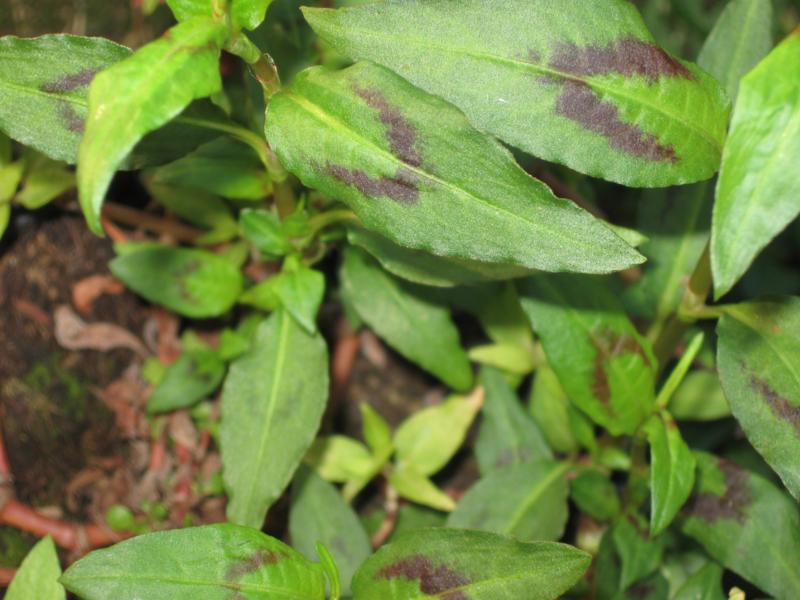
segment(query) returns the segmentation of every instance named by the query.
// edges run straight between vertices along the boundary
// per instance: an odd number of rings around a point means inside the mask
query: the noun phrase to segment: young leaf
[[[202,145],[192,152],[171,163],[150,171],[148,176],[154,184],[187,188],[206,192],[227,198],[245,200],[259,200],[271,193],[272,183],[260,159],[253,149],[234,139],[222,137]]]
[[[742,80],[728,140],[726,144],[718,184],[712,224],[711,257],[715,297],[719,298],[729,291],[745,272],[762,249],[798,215],[800,207],[796,200],[800,190],[800,180],[795,176],[796,156],[800,155],[800,78],[792,76],[800,71],[800,31],[795,31]]]
[[[225,373],[225,364],[215,351],[207,349],[197,349],[186,351],[172,364],[167,368],[164,378],[160,381],[148,399],[147,408],[148,412],[153,413],[165,412],[190,407],[213,392],[221,383]]]
[[[394,0],[336,11],[304,8],[304,15],[316,32],[337,50],[353,58],[371,60],[392,69],[416,85],[457,105],[475,125],[538,157],[561,163],[587,174],[638,187],[665,186],[710,178],[718,167],[727,123],[728,103],[720,86],[695,65],[676,59],[657,46],[632,3],[619,0],[596,0],[592,2],[553,2],[549,0],[463,1],[456,4],[427,2],[423,0]]]
[[[720,82],[725,88],[730,98],[735,101],[738,91],[740,79],[758,63],[772,49],[772,0],[731,0],[725,7],[713,29],[706,40],[698,57],[698,64]]]
[[[264,19],[268,8],[273,0],[231,0],[231,6],[230,11],[232,20],[235,26],[242,27],[251,30],[256,29]]]
[[[393,444],[391,431],[389,426],[385,419],[371,406],[364,401],[359,405],[363,426],[362,424],[363,437],[370,449],[377,455],[386,454],[391,451]]]
[[[229,496],[227,515],[232,522],[257,527],[262,525],[267,510],[283,491],[316,435],[328,395],[328,366],[325,342],[319,334],[310,335],[284,310],[278,310],[258,328],[251,350],[231,365],[223,390],[221,404],[221,449],[224,479]]]
[[[522,543],[507,537],[484,532],[436,528],[420,530],[403,535],[394,542],[383,547],[366,561],[356,574],[353,581],[354,600],[407,600],[427,598],[470,598],[476,600],[488,600],[496,598],[512,598],[522,600],[553,600],[569,589],[583,574],[590,562],[590,555],[570,546],[549,542]]]
[[[438,306],[415,294],[410,287],[404,286],[383,271],[377,263],[362,251],[354,247],[346,247],[341,273],[342,289],[352,307],[361,319],[390,345],[407,358],[436,376],[456,390],[467,390],[472,382],[472,374],[467,356],[461,347],[457,330],[445,308]]]
[[[798,359],[800,355],[800,298],[784,298],[767,301],[753,302],[726,307],[725,312],[718,325],[718,368],[723,389],[734,415],[742,427],[749,441],[772,467],[795,498],[800,499],[800,387],[800,371]]]
[[[530,274],[532,270],[521,267],[437,256],[424,251],[411,249],[397,244],[385,237],[360,227],[350,227],[348,231],[348,241],[366,250],[388,271],[396,276],[418,284],[437,287],[451,287],[459,285],[469,285],[491,280],[505,280]]]
[[[519,283],[523,307],[540,337],[549,362],[570,399],[597,423],[605,427],[613,434],[632,433],[648,413],[654,401],[655,360],[649,342],[639,334],[626,316],[618,300],[602,282],[588,277],[560,275],[537,275]]]
[[[353,575],[357,569],[371,554],[370,541],[356,514],[335,488],[308,469],[300,468],[293,483],[292,502],[289,514],[289,533],[294,547],[306,556],[313,556],[317,543],[321,543],[331,552],[340,575],[344,594],[350,594],[350,583]]]
[[[543,365],[537,369],[531,389],[529,401],[529,411],[543,435],[549,447],[557,452],[566,453],[574,452],[577,448],[577,443],[570,427],[570,411],[573,410],[555,374],[549,366]]]
[[[299,263],[288,270],[284,270],[277,279],[274,290],[277,297],[281,303],[302,326],[311,333],[317,332],[316,317],[323,299],[325,290],[325,278],[321,272],[307,267]]]
[[[603,224],[572,203],[555,197],[545,185],[529,177],[498,142],[472,128],[459,110],[418,89],[391,72],[371,63],[359,63],[343,71],[331,72],[317,67],[300,73],[288,89],[272,97],[267,113],[266,136],[284,166],[307,185],[344,202],[357,214],[366,227],[405,247],[451,258],[553,271],[610,272],[641,262],[639,254]]]
[[[178,21],[185,21],[197,17],[206,17],[221,16],[218,12],[224,10],[224,6],[227,0],[165,0],[168,6]]]
[[[373,467],[373,458],[369,451],[362,443],[343,435],[334,435],[317,438],[312,445],[305,457],[305,462],[315,470],[324,480],[341,483],[362,478],[369,474]]]
[[[22,184],[22,189],[16,194],[14,201],[30,210],[36,210],[50,202],[75,186],[75,175],[64,163],[55,161],[31,151],[27,156],[26,172]]]
[[[221,524],[147,534],[117,544],[107,549],[96,550],[72,565],[65,573],[61,580],[65,587],[85,600],[141,600],[230,600],[235,597],[244,600],[271,600],[282,598],[297,600],[325,600],[325,582],[321,566],[309,561],[287,545],[254,529],[228,524]]]
[[[452,527],[484,530],[511,535],[523,541],[558,540],[563,534],[568,515],[567,497],[568,487],[565,476],[570,464],[543,460],[515,465],[493,471],[479,480],[463,497],[448,518],[447,526]]]
[[[90,228],[101,235],[100,210],[113,174],[138,141],[146,134],[162,126],[183,110],[192,100],[213,94],[222,87],[217,60],[227,34],[225,23],[199,17],[175,26],[165,35],[140,49],[133,55],[103,72],[92,81],[89,94],[89,110],[85,132],[80,144],[77,172],[80,202]]]
[[[468,430],[481,406],[483,399],[483,393],[480,388],[469,396],[452,396],[440,404],[418,411],[401,424],[396,431],[394,437],[397,464],[410,466],[421,475],[431,475],[437,472],[447,464],[463,442]]]
[[[475,452],[480,471],[484,475],[503,467],[525,463],[534,460],[552,458],[552,453],[537,425],[522,407],[515,393],[500,371],[490,367],[481,369],[480,382],[486,394],[482,410],[482,419],[475,447]]]
[[[580,470],[576,476],[570,480],[570,495],[578,508],[592,517],[600,521],[610,521],[619,515],[621,511],[621,504],[616,485],[611,481],[607,475],[596,469],[590,468],[585,468]]]
[[[695,462],[693,454],[682,438],[676,424],[666,412],[652,418],[644,425],[651,452],[651,502],[650,531],[653,536],[657,535],[667,528],[692,492],[695,476]]]
[[[456,505],[453,499],[436,486],[430,479],[416,470],[411,466],[404,465],[392,470],[389,476],[389,483],[398,493],[401,497],[434,509],[445,512],[452,511]]]
[[[206,318],[222,315],[232,307],[241,290],[242,278],[237,268],[225,259],[207,251],[156,245],[147,245],[131,252],[120,255],[110,262],[109,267],[113,274],[130,288],[147,299],[191,318]]]
[[[9,36],[0,38],[0,130],[7,132],[10,137],[55,159],[74,163],[87,112],[87,88],[98,72],[130,56],[131,50],[105,39],[59,34],[26,39]]]
[[[61,574],[61,569],[55,546],[51,537],[47,536],[38,542],[24,559],[4,596],[5,600],[66,600],[66,593],[59,581]]]
[[[281,226],[281,222],[277,215],[267,210],[255,209],[246,209],[240,212],[240,226],[243,236],[263,254],[268,257],[279,257],[288,253],[291,249],[291,245]]]
[[[729,462],[704,453],[697,453],[698,479],[696,494],[688,507],[688,514],[683,526],[684,533],[698,541],[716,561],[750,581],[766,593],[780,600],[791,600],[800,597],[800,572],[796,567],[800,562],[800,512],[794,501],[768,481]]]

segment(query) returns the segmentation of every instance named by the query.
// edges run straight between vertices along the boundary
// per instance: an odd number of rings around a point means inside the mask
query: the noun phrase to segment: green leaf
[[[52,158],[69,162],[75,162],[87,112],[87,87],[98,72],[130,56],[131,50],[105,39],[59,34],[26,39],[9,36],[0,38],[0,129],[16,140],[39,151]]]
[[[491,367],[497,368],[511,375],[524,376],[530,373],[536,368],[535,357],[529,349],[514,345],[504,344],[488,344],[472,347],[468,352],[468,357],[473,361]]]
[[[279,217],[270,211],[259,209],[246,209],[240,212],[240,226],[243,236],[267,257],[279,257],[288,253],[291,249],[291,244],[282,228]]]
[[[312,556],[317,543],[322,543],[331,553],[339,570],[344,594],[350,594],[350,582],[355,571],[371,554],[370,541],[356,514],[335,488],[308,469],[299,469],[293,485],[292,502],[289,514],[289,533],[294,547],[306,556]]]
[[[402,466],[392,470],[389,475],[389,483],[398,493],[402,497],[425,506],[446,512],[452,511],[456,505],[453,499],[436,486],[429,478],[415,470],[412,466]]]
[[[676,312],[686,291],[688,281],[702,255],[709,238],[713,197],[713,187],[705,182],[696,185],[678,188],[674,191],[658,190],[646,193],[639,205],[638,228],[650,238],[639,250],[649,259],[643,267],[643,277],[625,291],[625,302],[635,314],[652,319],[662,321]]]
[[[225,364],[214,350],[197,350],[184,352],[175,362],[168,367],[163,378],[158,384],[148,399],[147,408],[148,412],[153,413],[165,412],[189,407],[211,394],[221,383],[225,373]]]
[[[396,431],[393,439],[396,452],[397,465],[409,465],[422,475],[431,475],[437,472],[447,464],[464,441],[468,430],[481,406],[483,399],[483,392],[479,390],[469,396],[451,396],[440,404],[423,409],[415,413],[401,424]]]
[[[729,291],[745,272],[762,249],[798,215],[800,207],[796,200],[800,190],[800,180],[795,176],[796,156],[800,155],[800,78],[793,76],[800,72],[800,32],[796,31],[767,56],[760,64],[741,80],[738,101],[733,115],[730,134],[725,147],[718,184],[712,224],[711,257],[715,297],[719,298]]]
[[[61,574],[61,569],[55,546],[51,537],[47,536],[38,542],[24,559],[4,596],[5,600],[66,600],[66,593],[59,581]]]
[[[569,412],[573,410],[554,372],[546,365],[542,365],[537,369],[530,394],[529,405],[529,411],[537,424],[547,443],[554,451],[564,453],[574,452],[577,448],[577,443],[571,429]]]
[[[317,314],[322,303],[325,290],[325,278],[321,272],[299,264],[292,269],[281,273],[276,279],[274,290],[277,297],[281,303],[300,324],[310,333],[314,333],[317,329],[316,322]]]
[[[232,522],[257,527],[262,525],[267,510],[282,493],[312,442],[317,431],[328,398],[328,365],[326,344],[319,334],[310,335],[284,310],[278,310],[258,328],[251,350],[232,364],[224,385],[221,403],[221,451],[225,484],[229,497],[227,516]]]
[[[309,186],[346,203],[357,214],[365,226],[403,246],[446,257],[553,271],[611,272],[641,262],[639,254],[603,224],[572,203],[555,197],[547,186],[529,177],[498,142],[472,128],[460,112],[437,97],[424,93],[388,70],[368,63],[361,63],[334,73],[317,67],[300,73],[288,89],[272,97],[267,114],[266,132],[269,142],[285,167]]]
[[[325,600],[325,582],[321,567],[311,562],[285,544],[256,530],[229,524],[220,524],[146,534],[117,544],[107,549],[94,551],[71,566],[61,579],[66,588],[86,600],[135,600],[145,598],[149,600],[229,600],[234,597],[244,600]]]
[[[538,275],[520,282],[518,288],[522,297],[522,306],[540,337],[549,363],[557,375],[564,390],[575,405],[614,435],[633,432],[650,411],[654,401],[655,360],[649,342],[640,335],[626,316],[621,305],[610,289],[597,279],[570,275]]]
[[[696,453],[698,465],[698,479],[695,496],[688,506],[688,514],[683,526],[684,533],[698,541],[716,561],[750,581],[764,592],[780,600],[791,600],[800,597],[800,571],[796,568],[800,561],[800,514],[797,504],[787,495],[768,481],[729,462],[704,453]]]
[[[523,541],[557,540],[563,535],[568,515],[567,496],[569,487],[564,476],[570,464],[541,460],[510,466],[490,472],[469,489],[459,502],[455,511],[450,514],[447,523],[448,527],[485,530],[510,535]]]
[[[733,413],[743,429],[749,441],[772,467],[795,498],[800,499],[800,393],[800,336],[800,298],[778,298],[773,300],[741,304],[727,307],[718,325],[718,368],[723,388]]]
[[[460,595],[471,600],[491,600],[501,598],[512,598],[520,600],[552,600],[570,588],[583,574],[590,562],[589,555],[570,546],[549,542],[522,543],[507,537],[484,532],[435,528],[408,533],[382,548],[367,560],[353,578],[354,600],[405,600],[429,598],[456,598]]]
[[[460,344],[458,333],[447,310],[428,301],[384,272],[377,263],[362,251],[354,247],[346,247],[341,273],[342,289],[349,303],[361,319],[392,347],[405,357],[436,376],[456,390],[466,390],[471,386],[473,378],[468,359]]]
[[[215,12],[223,9],[227,0],[166,0],[166,2],[178,21],[185,21],[197,17],[210,17],[215,16]]]
[[[650,447],[651,457],[651,503],[650,530],[652,535],[656,536],[668,527],[692,492],[695,478],[695,462],[693,454],[682,438],[676,424],[668,413],[663,413],[653,417],[644,425]]]
[[[241,289],[242,279],[238,269],[227,260],[209,252],[201,250],[170,247],[155,244],[145,246],[119,256],[110,262],[109,267],[114,275],[134,291],[152,302],[161,304],[174,311],[192,318],[206,318],[222,315],[232,307]]]
[[[373,458],[369,451],[362,443],[343,435],[333,435],[316,438],[305,458],[305,462],[312,467],[325,480],[341,483],[362,478],[369,474],[373,467]]]
[[[256,29],[264,19],[268,8],[273,0],[232,0],[231,4],[230,13],[235,26],[242,27],[252,30]]]
[[[620,589],[624,590],[656,571],[661,564],[664,551],[664,538],[652,539],[637,521],[635,517],[631,515],[619,521],[611,531],[613,541],[621,560]]]
[[[99,217],[105,194],[115,171],[142,137],[165,124],[183,110],[192,100],[210,95],[220,90],[221,82],[218,65],[220,49],[228,32],[225,24],[211,19],[197,18],[174,26],[167,34],[143,47],[130,57],[105,70],[92,81],[89,93],[89,109],[85,132],[80,144],[77,171],[80,202],[90,228],[98,234],[102,233]]]
[[[185,188],[167,186],[148,180],[146,184],[147,190],[155,199],[169,210],[187,221],[210,231],[197,240],[197,243],[204,243],[213,244],[229,240],[238,234],[238,225],[225,201],[216,196]]]
[[[672,598],[672,600],[726,600],[722,590],[722,579],[723,571],[721,567],[714,563],[708,563],[703,567],[689,577]]]
[[[407,248],[393,242],[387,238],[359,227],[353,227],[348,230],[348,242],[362,248],[371,254],[386,270],[400,278],[419,284],[438,287],[448,287],[474,284],[490,280],[503,280],[531,274],[531,270],[523,267],[437,256],[424,251]]]
[[[26,173],[22,183],[22,189],[16,194],[14,201],[30,210],[35,210],[47,204],[75,186],[75,177],[73,172],[64,164],[30,151],[27,156],[27,163]]]
[[[534,460],[552,458],[552,453],[537,425],[522,407],[517,396],[500,371],[490,367],[481,369],[480,382],[484,389],[485,397],[482,409],[482,419],[475,447],[475,452],[480,472],[485,475],[499,468],[525,463]]]
[[[699,370],[688,373],[686,378],[678,388],[669,405],[670,412],[677,420],[700,421],[711,421],[730,416],[731,411],[722,389],[718,375],[714,372]]]
[[[720,82],[725,88],[730,98],[736,100],[740,79],[758,63],[772,49],[772,0],[731,0],[725,7],[713,29],[704,44],[698,58],[698,64]]]
[[[711,178],[718,166],[727,124],[728,104],[721,86],[693,64],[678,60],[657,47],[632,3],[619,0],[559,3],[548,0],[512,0],[500,3],[468,0],[454,4],[409,0],[394,0],[339,11],[304,8],[304,15],[316,32],[337,50],[352,58],[371,60],[394,70],[412,83],[457,105],[476,126],[538,157],[564,164],[581,172],[636,187],[665,186]]]
[[[241,142],[227,137],[221,137],[201,146],[184,157],[149,172],[148,176],[154,184],[187,188],[206,192],[227,198],[242,200],[258,200],[268,196],[272,189],[272,183],[259,157],[252,149]]]
[[[362,419],[363,438],[373,452],[377,455],[384,454],[391,451],[393,444],[391,431],[389,426],[385,419],[373,408],[364,401],[359,406]]]
[[[609,522],[621,513],[621,504],[617,488],[607,475],[596,469],[590,468],[585,468],[580,470],[576,476],[570,480],[570,494],[572,499],[581,511],[600,521]]]

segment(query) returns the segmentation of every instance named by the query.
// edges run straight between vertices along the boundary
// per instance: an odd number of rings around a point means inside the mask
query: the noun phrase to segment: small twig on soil
[[[178,221],[157,216],[126,206],[106,202],[103,207],[102,215],[112,220],[133,227],[140,228],[157,233],[169,235],[178,242],[192,243],[202,235],[202,231]]]
[[[332,355],[331,368],[331,405],[336,406],[342,398],[347,388],[361,343],[361,338],[358,333],[352,330],[345,318],[342,318],[338,326],[337,337]]]
[[[393,486],[387,481],[385,491],[384,507],[386,514],[378,529],[371,538],[371,542],[373,549],[377,549],[384,544],[393,531],[397,521],[399,509],[399,497],[397,492]]]

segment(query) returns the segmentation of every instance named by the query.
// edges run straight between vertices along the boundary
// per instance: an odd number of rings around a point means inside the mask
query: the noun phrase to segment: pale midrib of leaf
[[[289,318],[288,311],[280,310],[280,330],[278,342],[278,348],[275,366],[275,374],[268,398],[269,402],[268,409],[263,428],[261,430],[256,460],[250,462],[251,466],[257,465],[258,471],[262,471],[262,466],[268,446],[269,435],[264,435],[271,431],[272,421],[279,390],[283,377],[284,365],[286,357],[289,333]],[[246,508],[250,508],[256,485],[248,485]]]
[[[284,95],[319,121],[341,132],[357,142],[362,143],[377,154],[390,161],[424,178],[450,190],[457,195],[476,202],[493,212],[499,212],[509,216],[514,220],[519,220],[528,223],[536,229],[544,230],[556,238],[562,238],[563,234],[549,227],[547,220],[540,221],[534,221],[516,213],[510,211],[504,207],[493,204],[488,200],[479,197],[445,180],[439,178],[415,166],[401,160],[396,156],[381,148],[371,141],[350,128],[343,122],[327,112],[323,108],[307,99],[294,93],[286,91]],[[465,259],[480,260],[480,257],[463,254],[456,255]],[[585,244],[584,248],[591,252],[596,252],[596,246]],[[504,260],[527,266],[510,257]],[[576,244],[581,240],[578,238],[572,238]]]
[[[671,268],[668,277],[668,283],[665,288],[659,299],[656,311],[656,317],[664,317],[669,312],[666,307],[668,303],[673,297],[676,290],[680,285],[684,258],[689,249],[692,234],[702,212],[701,209],[703,204],[702,200],[693,202],[693,210],[688,221],[685,225],[679,249],[675,256],[671,261]],[[702,195],[708,194],[707,184],[704,182],[696,185],[702,186]]]
[[[379,34],[370,30],[359,29],[357,34],[361,37],[369,37],[376,38],[383,42],[390,38],[400,42],[402,46],[415,45],[428,50],[435,50],[453,54],[463,54],[478,59],[482,59],[507,64],[547,76],[552,76],[585,84],[607,95],[649,108],[693,132],[706,141],[719,155],[722,151],[722,146],[714,137],[712,133],[687,121],[678,114],[640,98],[622,92],[620,87],[606,85],[593,78],[585,78],[533,63],[516,60],[512,58],[478,52],[462,48],[451,48],[431,43],[426,40],[405,36],[401,39],[385,31]],[[352,37],[356,30],[349,28],[344,38]],[[334,24],[332,28],[344,29]],[[330,23],[325,25],[330,28]]]
[[[510,535],[534,503],[544,494],[547,489],[569,469],[570,465],[566,463],[553,468],[549,474],[535,486],[513,514],[506,527],[502,532]]]
[[[756,207],[763,209],[765,205],[761,199],[767,174],[771,175],[775,162],[784,155],[785,146],[796,137],[797,131],[800,127],[800,111],[797,111],[784,128],[781,134],[781,141],[778,146],[773,152],[767,163],[758,173],[755,186],[749,196],[744,216],[732,225],[726,224],[727,229],[734,229],[733,239],[725,244],[728,249],[738,247],[741,243],[742,235],[751,228],[750,216]],[[728,204],[728,213],[732,205]],[[770,180],[776,179],[770,175]],[[725,262],[730,264],[730,259]],[[791,131],[794,135],[789,135]]]
[[[40,89],[17,84],[9,81],[0,80],[0,87],[4,87],[13,89],[23,94],[27,94],[35,96],[40,96],[55,101],[65,101],[83,108],[88,108],[88,101],[83,97],[70,94],[62,94],[51,92],[46,92]]]
[[[138,575],[134,577],[127,577],[112,575],[91,575],[75,577],[74,582],[107,581],[122,583],[129,582],[136,583],[140,582],[147,583],[184,585],[188,586],[221,588],[236,591],[249,591],[279,594],[283,597],[292,600],[317,600],[309,596],[299,594],[293,590],[274,586],[267,584],[243,583],[234,583],[227,581],[218,581],[198,580],[164,576],[149,575]]]

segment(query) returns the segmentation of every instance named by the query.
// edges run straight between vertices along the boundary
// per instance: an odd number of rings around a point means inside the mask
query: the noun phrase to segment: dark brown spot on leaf
[[[67,93],[89,85],[99,69],[86,69],[77,73],[65,75],[53,81],[44,83],[39,87],[43,92],[50,93]]]
[[[287,554],[282,551],[264,549],[255,552],[249,556],[234,563],[228,570],[225,576],[226,581],[235,581],[248,574],[256,572],[265,566],[274,565],[284,558],[287,558]]]
[[[578,123],[588,130],[606,137],[613,148],[631,155],[652,161],[678,163],[674,147],[662,145],[655,136],[644,131],[637,125],[622,121],[617,107],[610,103],[601,101],[587,84],[575,81],[566,81],[563,85],[563,90],[556,102],[556,113]]]
[[[84,133],[84,120],[67,101],[58,101],[58,114],[65,127],[70,131],[80,134]]]
[[[461,591],[450,591],[464,586],[470,583],[469,579],[443,565],[435,566],[430,559],[422,555],[413,555],[388,565],[378,571],[375,578],[392,579],[403,578],[409,581],[420,581],[420,592],[430,595],[441,595],[442,600],[468,600],[467,596]]]
[[[751,387],[756,391],[770,409],[776,418],[787,422],[793,426],[798,435],[800,435],[800,407],[794,405],[786,398],[777,393],[767,382],[755,376],[751,376],[750,383]]]
[[[591,45],[582,47],[574,44],[559,44],[550,62],[550,68],[576,76],[587,77],[617,73],[626,77],[639,76],[645,78],[649,84],[656,83],[660,77],[677,77],[690,80],[694,79],[692,73],[681,63],[654,44],[633,38],[623,38],[603,47]]]
[[[699,494],[692,500],[688,506],[689,515],[713,523],[719,520],[734,520],[740,523],[744,523],[745,517],[744,510],[751,501],[751,496],[747,486],[747,472],[727,460],[719,459],[717,465],[723,474],[726,487],[724,494],[720,496],[707,492]]]
[[[380,91],[361,88],[356,85],[354,89],[355,93],[371,107],[379,111],[379,117],[381,121],[388,129],[388,138],[392,152],[403,161],[412,166],[419,167],[422,163],[422,159],[414,147],[417,139],[417,133],[410,123],[403,115],[399,108],[389,104],[384,95]]]
[[[417,177],[412,171],[400,168],[394,178],[386,177],[372,178],[363,171],[356,169],[352,170],[342,166],[328,163],[327,168],[328,173],[340,181],[357,189],[364,195],[372,198],[379,197],[387,197],[402,203],[413,203],[417,201],[419,196],[419,190],[417,186]]]
[[[610,387],[605,366],[611,359],[624,354],[633,353],[642,356],[645,364],[649,364],[649,359],[636,339],[632,335],[625,333],[621,334],[608,330],[602,330],[591,334],[590,340],[596,351],[594,362],[592,392],[602,403],[607,405],[610,400]]]

